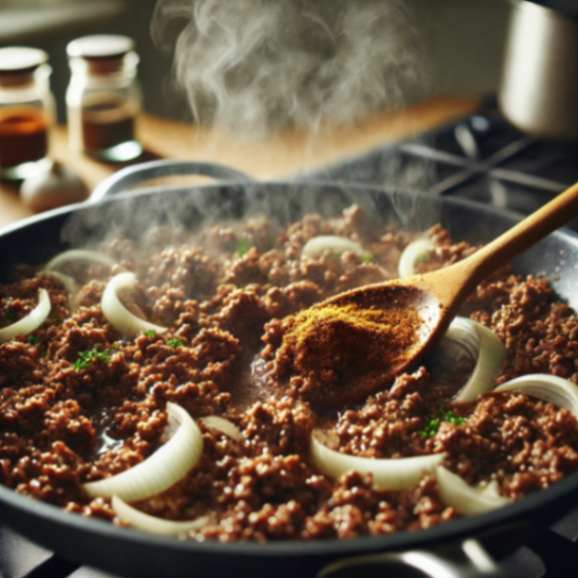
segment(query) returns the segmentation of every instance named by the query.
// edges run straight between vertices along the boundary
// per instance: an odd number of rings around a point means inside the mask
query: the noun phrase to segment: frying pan
[[[270,577],[371,575],[424,576],[435,578],[502,576],[478,540],[502,543],[542,530],[558,519],[578,502],[578,472],[548,489],[533,494],[516,503],[482,515],[460,519],[425,530],[347,540],[291,541],[268,543],[199,543],[153,536],[72,514],[0,487],[0,513],[2,522],[65,558],[128,577],[174,578],[239,575],[253,578]],[[193,229],[207,222],[228,219],[243,219],[254,213],[264,213],[285,224],[312,210],[331,217],[354,202],[364,208],[377,224],[396,223],[407,228],[410,221],[420,230],[439,221],[457,239],[477,243],[490,240],[520,219],[517,215],[464,200],[413,194],[410,204],[404,196],[405,213],[400,214],[399,191],[334,183],[296,182],[258,183],[227,167],[189,162],[157,161],[122,170],[95,190],[91,202],[62,208],[29,219],[0,232],[0,279],[8,279],[15,265],[22,263],[38,264],[72,244],[123,234],[139,240],[152,222],[171,225],[181,224]],[[551,235],[514,262],[517,272],[549,275],[557,291],[572,304],[578,282],[578,237],[567,229]],[[227,181],[203,186],[150,186],[142,190],[142,183],[152,178],[199,173]],[[452,544],[461,557],[434,554],[432,548]],[[140,183],[139,191],[125,191]],[[381,574],[372,574],[376,567]]]

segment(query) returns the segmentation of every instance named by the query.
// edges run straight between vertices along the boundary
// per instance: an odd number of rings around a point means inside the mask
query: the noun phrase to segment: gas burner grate
[[[435,195],[453,195],[520,213],[532,212],[569,185],[578,180],[578,146],[571,143],[556,143],[537,140],[524,135],[508,124],[499,114],[493,105],[486,105],[478,113],[411,140],[385,146],[306,175],[308,179],[383,186],[404,192],[420,191]]]

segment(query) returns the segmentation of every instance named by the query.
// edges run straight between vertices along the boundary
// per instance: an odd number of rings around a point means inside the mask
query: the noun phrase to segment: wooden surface
[[[313,135],[296,131],[288,131],[265,141],[244,140],[222,133],[171,120],[145,115],[140,119],[139,134],[147,152],[144,158],[167,158],[214,161],[239,169],[258,179],[282,178],[328,164],[361,153],[382,143],[398,140],[432,128],[473,111],[478,104],[478,99],[436,99],[396,112],[384,112],[372,115],[353,127],[329,129],[320,134]],[[69,150],[64,127],[56,127],[52,134],[51,151],[52,156],[67,165],[79,174],[91,188],[119,167],[98,162]],[[0,226],[30,215],[31,211],[20,202],[17,188],[0,183]]]

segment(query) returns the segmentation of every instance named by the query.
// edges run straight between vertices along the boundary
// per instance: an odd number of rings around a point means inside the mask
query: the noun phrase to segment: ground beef
[[[286,318],[343,290],[395,276],[400,253],[412,238],[406,233],[377,227],[373,217],[354,205],[333,221],[311,214],[285,227],[262,218],[208,228],[193,235],[164,228],[152,230],[140,244],[119,238],[100,247],[120,263],[115,267],[75,265],[66,270],[80,285],[73,300],[58,279],[23,266],[15,281],[0,286],[0,327],[14,322],[35,307],[39,287],[49,290],[53,313],[34,334],[0,343],[0,482],[19,492],[82,515],[111,520],[120,525],[108,499],[87,497],[81,484],[119,473],[142,461],[163,443],[167,423],[166,402],[178,403],[194,418],[217,414],[234,422],[243,435],[238,441],[200,423],[205,447],[199,464],[166,492],[133,505],[149,514],[178,521],[208,515],[206,524],[189,538],[218,541],[344,538],[423,529],[459,516],[439,498],[434,475],[424,475],[416,487],[400,492],[375,490],[371,476],[350,471],[336,481],[318,472],[309,459],[310,438],[316,428],[324,431],[332,448],[366,458],[402,457],[444,452],[444,465],[472,484],[496,482],[502,494],[514,500],[554,483],[578,469],[578,424],[571,412],[517,393],[489,393],[468,404],[452,401],[472,369],[471,358],[448,362],[441,347],[405,374],[375,382],[370,394],[329,409],[314,403],[290,356],[282,355]],[[558,298],[545,278],[517,276],[506,267],[478,286],[461,312],[492,329],[508,349],[497,382],[530,372],[546,372],[578,382],[578,321],[574,312]],[[99,304],[109,276],[126,269],[136,271],[140,285],[123,300],[133,312],[168,328],[164,334],[148,332],[126,340],[107,323]],[[425,271],[458,261],[476,249],[462,242],[454,243],[439,225],[428,232],[437,249],[420,267]],[[363,246],[364,256],[350,252],[301,257],[303,246],[316,235],[341,235]],[[340,376],[327,374],[316,383],[331,386]],[[348,364],[364,356],[351,346]],[[340,352],[327,351],[326,362]],[[315,356],[307,359],[314,371]]]

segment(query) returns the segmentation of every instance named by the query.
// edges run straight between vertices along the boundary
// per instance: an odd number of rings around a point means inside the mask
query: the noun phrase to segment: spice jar
[[[28,47],[9,47],[0,49],[0,179],[21,180],[34,173],[48,163],[48,133],[54,117],[54,101],[49,88],[49,78],[51,70],[47,63],[48,57],[44,51]]]
[[[69,142],[74,149],[108,162],[125,162],[136,158],[141,155],[142,149],[136,137],[135,128],[136,120],[141,108],[140,92],[136,78],[137,67],[139,59],[133,48],[133,41],[126,36],[114,35],[93,35],[76,39],[68,44],[67,49],[71,71],[71,77],[66,96],[69,128]]]

